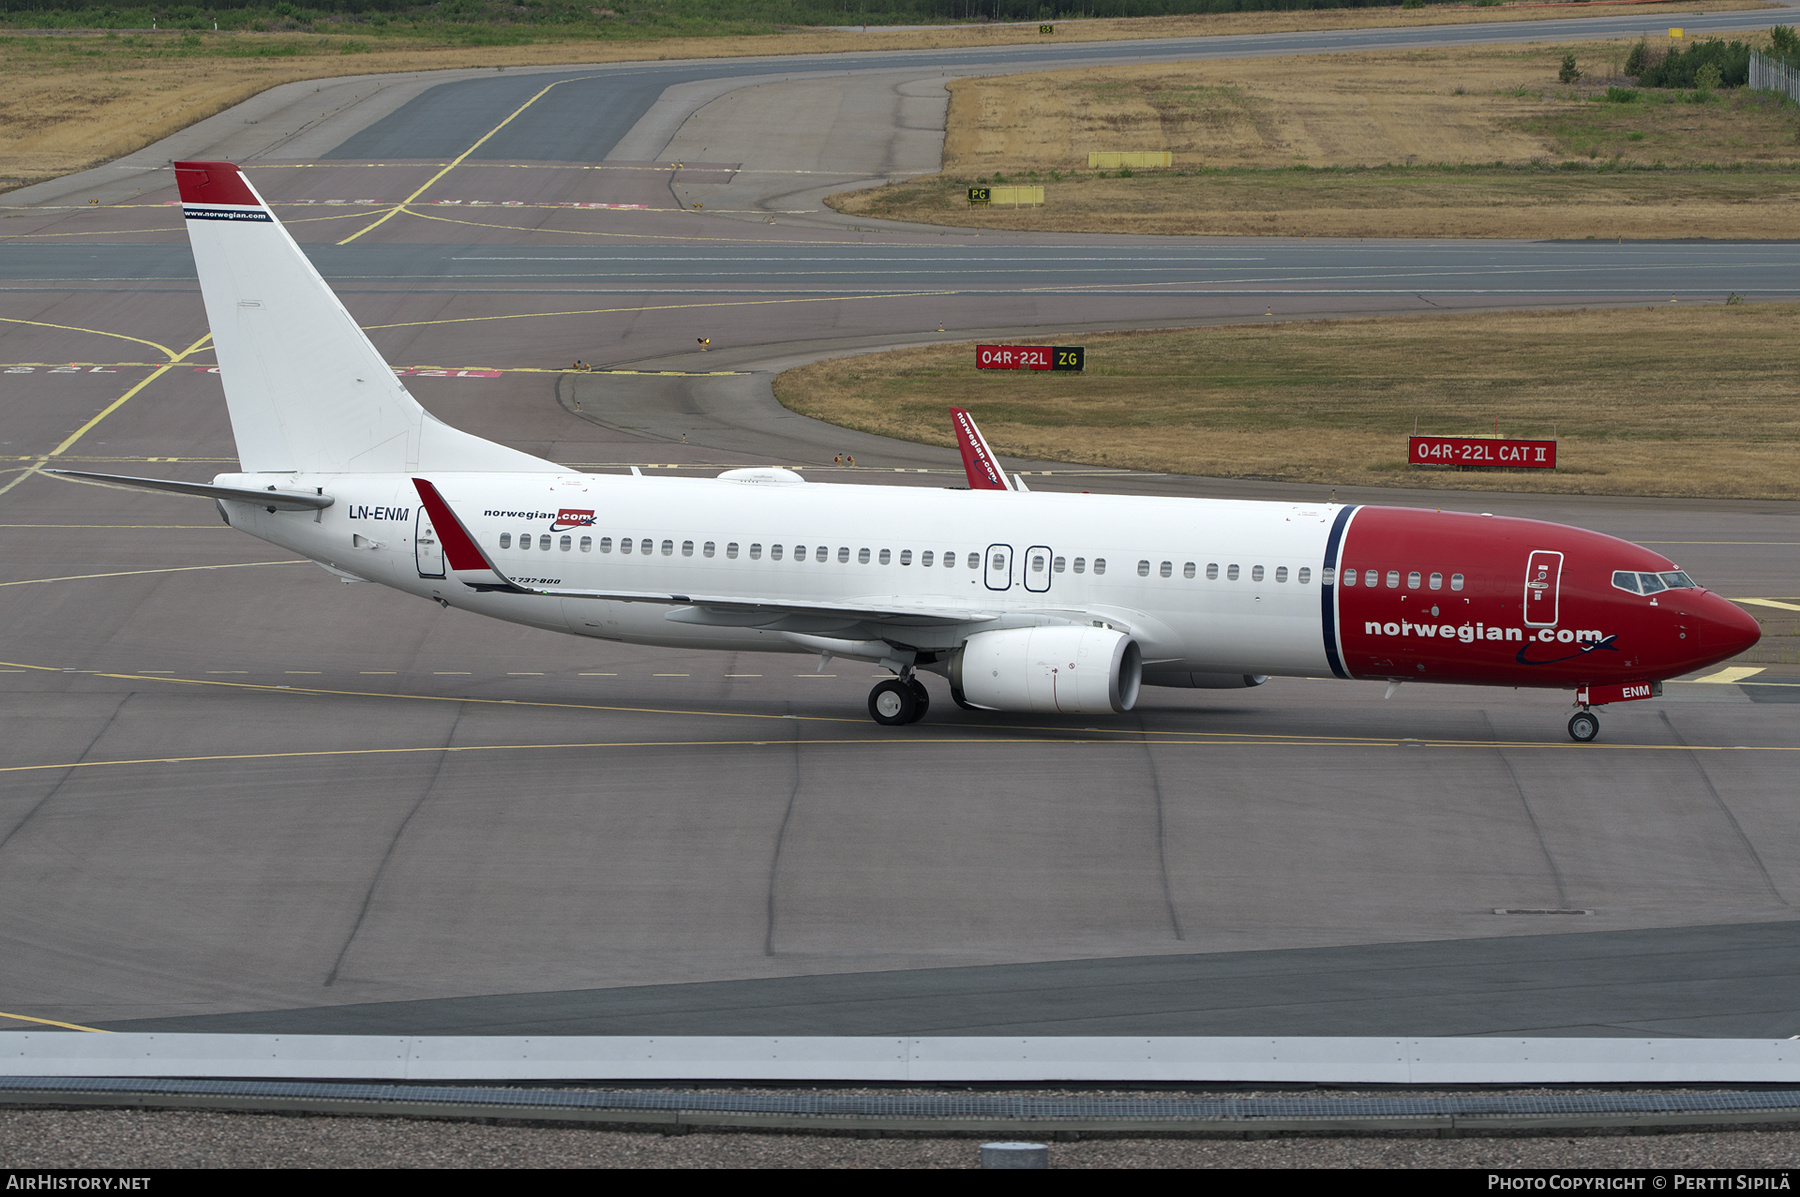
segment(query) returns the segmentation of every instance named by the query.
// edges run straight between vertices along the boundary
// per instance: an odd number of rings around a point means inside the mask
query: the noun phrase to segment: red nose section
[[[1709,593],[1698,614],[1703,623],[1701,643],[1709,654],[1722,660],[1746,651],[1760,640],[1761,630],[1757,620],[1738,606],[1723,598]]]

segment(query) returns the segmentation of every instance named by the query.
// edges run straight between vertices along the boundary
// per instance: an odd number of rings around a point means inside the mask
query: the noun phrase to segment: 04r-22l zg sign
[[[1014,346],[977,345],[977,369],[1019,369],[1065,371],[1084,371],[1086,348],[1066,346]]]
[[[1556,441],[1423,436],[1410,437],[1408,462],[1413,465],[1431,465],[1485,468],[1556,468]]]

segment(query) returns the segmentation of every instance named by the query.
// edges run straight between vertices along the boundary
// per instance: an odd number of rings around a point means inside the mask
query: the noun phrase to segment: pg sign
[[[1013,346],[977,345],[977,369],[1018,369],[1064,371],[1083,371],[1085,363],[1085,348],[1064,346]]]
[[[1533,468],[1554,469],[1556,465],[1556,440],[1512,440],[1508,439],[1412,436],[1409,443],[1409,464],[1449,466],[1468,468]]]

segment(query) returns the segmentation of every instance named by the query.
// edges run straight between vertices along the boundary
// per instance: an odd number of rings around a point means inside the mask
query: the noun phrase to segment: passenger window
[[[849,559],[849,551],[848,547],[840,547],[838,551],[838,561],[841,563],[847,563]],[[866,562],[866,549],[865,551],[865,564]]]
[[[783,557],[783,546],[778,543],[770,545],[769,554],[770,560],[775,561],[780,561]],[[754,554],[754,545],[753,547],[753,556]]]
[[[1188,562],[1184,564],[1183,573],[1184,578],[1192,580],[1196,577],[1196,563],[1192,562]]]
[[[1260,564],[1252,567],[1251,574],[1251,580],[1258,582],[1262,581],[1264,577],[1264,567]]]
[[[1065,557],[1057,556],[1052,559],[1052,571],[1059,574],[1065,572],[1067,561]]]
[[[871,553],[869,549],[865,547],[859,550],[858,555],[858,562],[865,565],[869,563],[871,558]]]
[[[752,543],[749,547],[749,558],[753,560],[761,559],[763,548],[760,543]]]
[[[548,533],[540,535],[538,546],[540,550],[547,551],[551,548],[551,537]]]
[[[967,567],[971,569],[978,569],[980,566],[981,554],[977,552],[969,552],[967,559]]]
[[[1086,559],[1082,557],[1076,557],[1073,562],[1073,571],[1077,574],[1081,574],[1085,572],[1086,568]]]
[[[611,537],[601,537],[599,544],[599,548],[602,553],[611,553],[613,546],[613,542]]]
[[[639,552],[643,555],[648,555],[652,553],[653,549],[653,541],[648,538],[642,538],[639,543]]]
[[[661,548],[662,555],[668,556],[673,555],[674,547],[674,542],[671,540],[663,540]]]
[[[911,550],[901,550],[899,562],[902,566],[911,566],[913,554]]]
[[[1414,590],[1419,589],[1421,584],[1421,574],[1417,571],[1408,572],[1407,579],[1407,587]]]
[[[890,564],[891,560],[891,550],[885,548],[880,550],[878,559],[879,564],[886,565]]]
[[[1288,577],[1288,567],[1277,567],[1275,575],[1275,580],[1278,584],[1287,582]]]
[[[934,551],[922,551],[919,562],[922,567],[931,567],[934,563]]]
[[[1147,560],[1139,560],[1137,570],[1140,577],[1148,576],[1150,571],[1150,562]]]
[[[739,546],[737,542],[728,542],[725,550],[725,554],[728,559],[737,559],[739,552]]]
[[[1345,569],[1343,576],[1343,584],[1346,586],[1353,586],[1357,585],[1357,571],[1354,569]]]
[[[1435,591],[1442,589],[1443,575],[1437,572],[1434,572],[1429,575],[1428,582],[1429,589]]]
[[[1298,571],[1297,578],[1298,585],[1307,585],[1310,581],[1311,572],[1309,567],[1303,567]],[[1329,574],[1329,569],[1325,573]]]
[[[1104,558],[1096,558],[1093,563],[1093,573],[1096,575],[1103,575],[1106,571],[1106,563]]]
[[[1217,563],[1208,563],[1206,567],[1205,574],[1207,580],[1217,580],[1219,575],[1219,567]]]
[[[708,541],[704,543],[702,551],[705,558],[712,558],[715,554],[715,542]]]
[[[560,536],[559,547],[562,551],[569,551],[572,547],[572,537],[568,535]]]
[[[590,536],[583,536],[580,540],[580,549],[584,552],[591,552],[593,544],[593,538]]]
[[[823,563],[828,560],[830,553],[828,547],[824,545],[819,545],[816,550],[815,559],[818,562]]]
[[[1387,574],[1387,587],[1391,589],[1398,588],[1399,584],[1399,575],[1398,571],[1389,571]]]
[[[1226,574],[1227,580],[1236,581],[1239,577],[1240,567],[1236,564],[1230,564],[1227,568]]]
[[[1172,576],[1173,572],[1172,562],[1167,561],[1162,561],[1159,567],[1159,573],[1161,577],[1168,578]]]
[[[507,549],[511,547],[512,537],[510,533],[501,533],[499,540],[499,547],[503,549]],[[1615,575],[1615,579],[1619,576],[1620,575]],[[1634,583],[1633,589],[1636,588]]]
[[[1461,591],[1464,587],[1464,575],[1458,574],[1451,575],[1451,587],[1452,591]]]
[[[694,552],[694,542],[690,540],[686,540],[682,544],[681,552],[684,557],[691,557]]]
[[[631,554],[633,551],[634,541],[628,537],[621,537],[619,544],[621,554]]]

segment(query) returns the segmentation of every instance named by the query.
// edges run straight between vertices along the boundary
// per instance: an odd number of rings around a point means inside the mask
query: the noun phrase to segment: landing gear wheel
[[[1599,731],[1599,722],[1597,716],[1587,711],[1579,711],[1568,722],[1568,731],[1573,740],[1580,743],[1592,742],[1597,736]]]
[[[931,701],[929,692],[923,683],[916,677],[907,679],[907,683],[914,693],[917,701],[917,711],[913,718],[913,722],[923,719],[928,712]]]
[[[877,684],[870,692],[868,706],[872,718],[879,724],[886,726],[896,726],[910,723],[916,720],[922,712],[918,697],[909,683],[894,679],[888,679]]]

